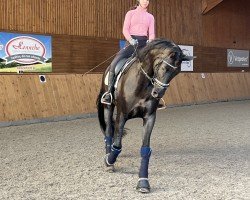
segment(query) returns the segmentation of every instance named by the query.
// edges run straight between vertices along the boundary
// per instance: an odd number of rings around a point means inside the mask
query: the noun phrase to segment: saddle
[[[128,70],[129,66],[131,66],[136,59],[136,57],[131,57],[127,58],[124,58],[120,60],[117,64],[115,68],[115,79],[114,77],[115,81],[114,88],[118,88],[117,87],[119,80],[122,75],[126,70],[127,68]],[[108,85],[108,82],[109,72],[108,72],[105,77],[105,85]]]

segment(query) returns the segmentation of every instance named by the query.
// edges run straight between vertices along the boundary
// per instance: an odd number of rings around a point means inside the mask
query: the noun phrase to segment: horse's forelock
[[[155,49],[156,50],[172,49],[173,48],[177,46],[176,44],[175,44],[171,41],[164,39],[158,38],[156,39],[151,42],[145,47],[139,51],[138,56],[141,61],[147,56],[150,51]]]

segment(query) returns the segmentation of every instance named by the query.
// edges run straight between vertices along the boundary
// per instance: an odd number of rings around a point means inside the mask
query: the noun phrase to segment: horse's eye
[[[169,70],[170,72],[170,67],[169,66],[165,66],[163,69],[164,73],[168,72]]]

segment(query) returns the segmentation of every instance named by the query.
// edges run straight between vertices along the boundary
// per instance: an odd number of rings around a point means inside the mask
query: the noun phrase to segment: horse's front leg
[[[117,116],[115,125],[114,138],[114,142],[111,147],[111,151],[110,153],[106,155],[105,160],[106,166],[109,167],[113,166],[116,161],[116,160],[118,156],[121,152],[122,148],[122,136],[126,120],[126,119],[122,113],[117,113]]]
[[[148,179],[148,170],[149,160],[151,155],[150,140],[151,134],[155,121],[156,117],[156,113],[154,113],[149,116],[144,118],[143,119],[143,125],[144,129],[143,140],[141,150],[140,152],[141,156],[141,162],[139,174],[139,178],[138,183],[136,188],[139,192],[146,193],[150,192],[150,185]]]
[[[112,105],[108,105],[108,106],[104,108],[104,113],[106,125],[105,136],[105,142],[106,154],[110,153],[111,151],[111,146],[113,141],[114,131],[113,114],[115,105],[114,107],[113,103]]]

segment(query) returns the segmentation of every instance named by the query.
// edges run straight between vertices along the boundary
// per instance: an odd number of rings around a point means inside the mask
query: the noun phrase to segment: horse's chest
[[[130,112],[130,116],[134,117],[138,117],[142,118],[146,116],[154,111],[155,103],[151,100],[146,101],[144,100],[140,100],[139,102],[132,107]]]

